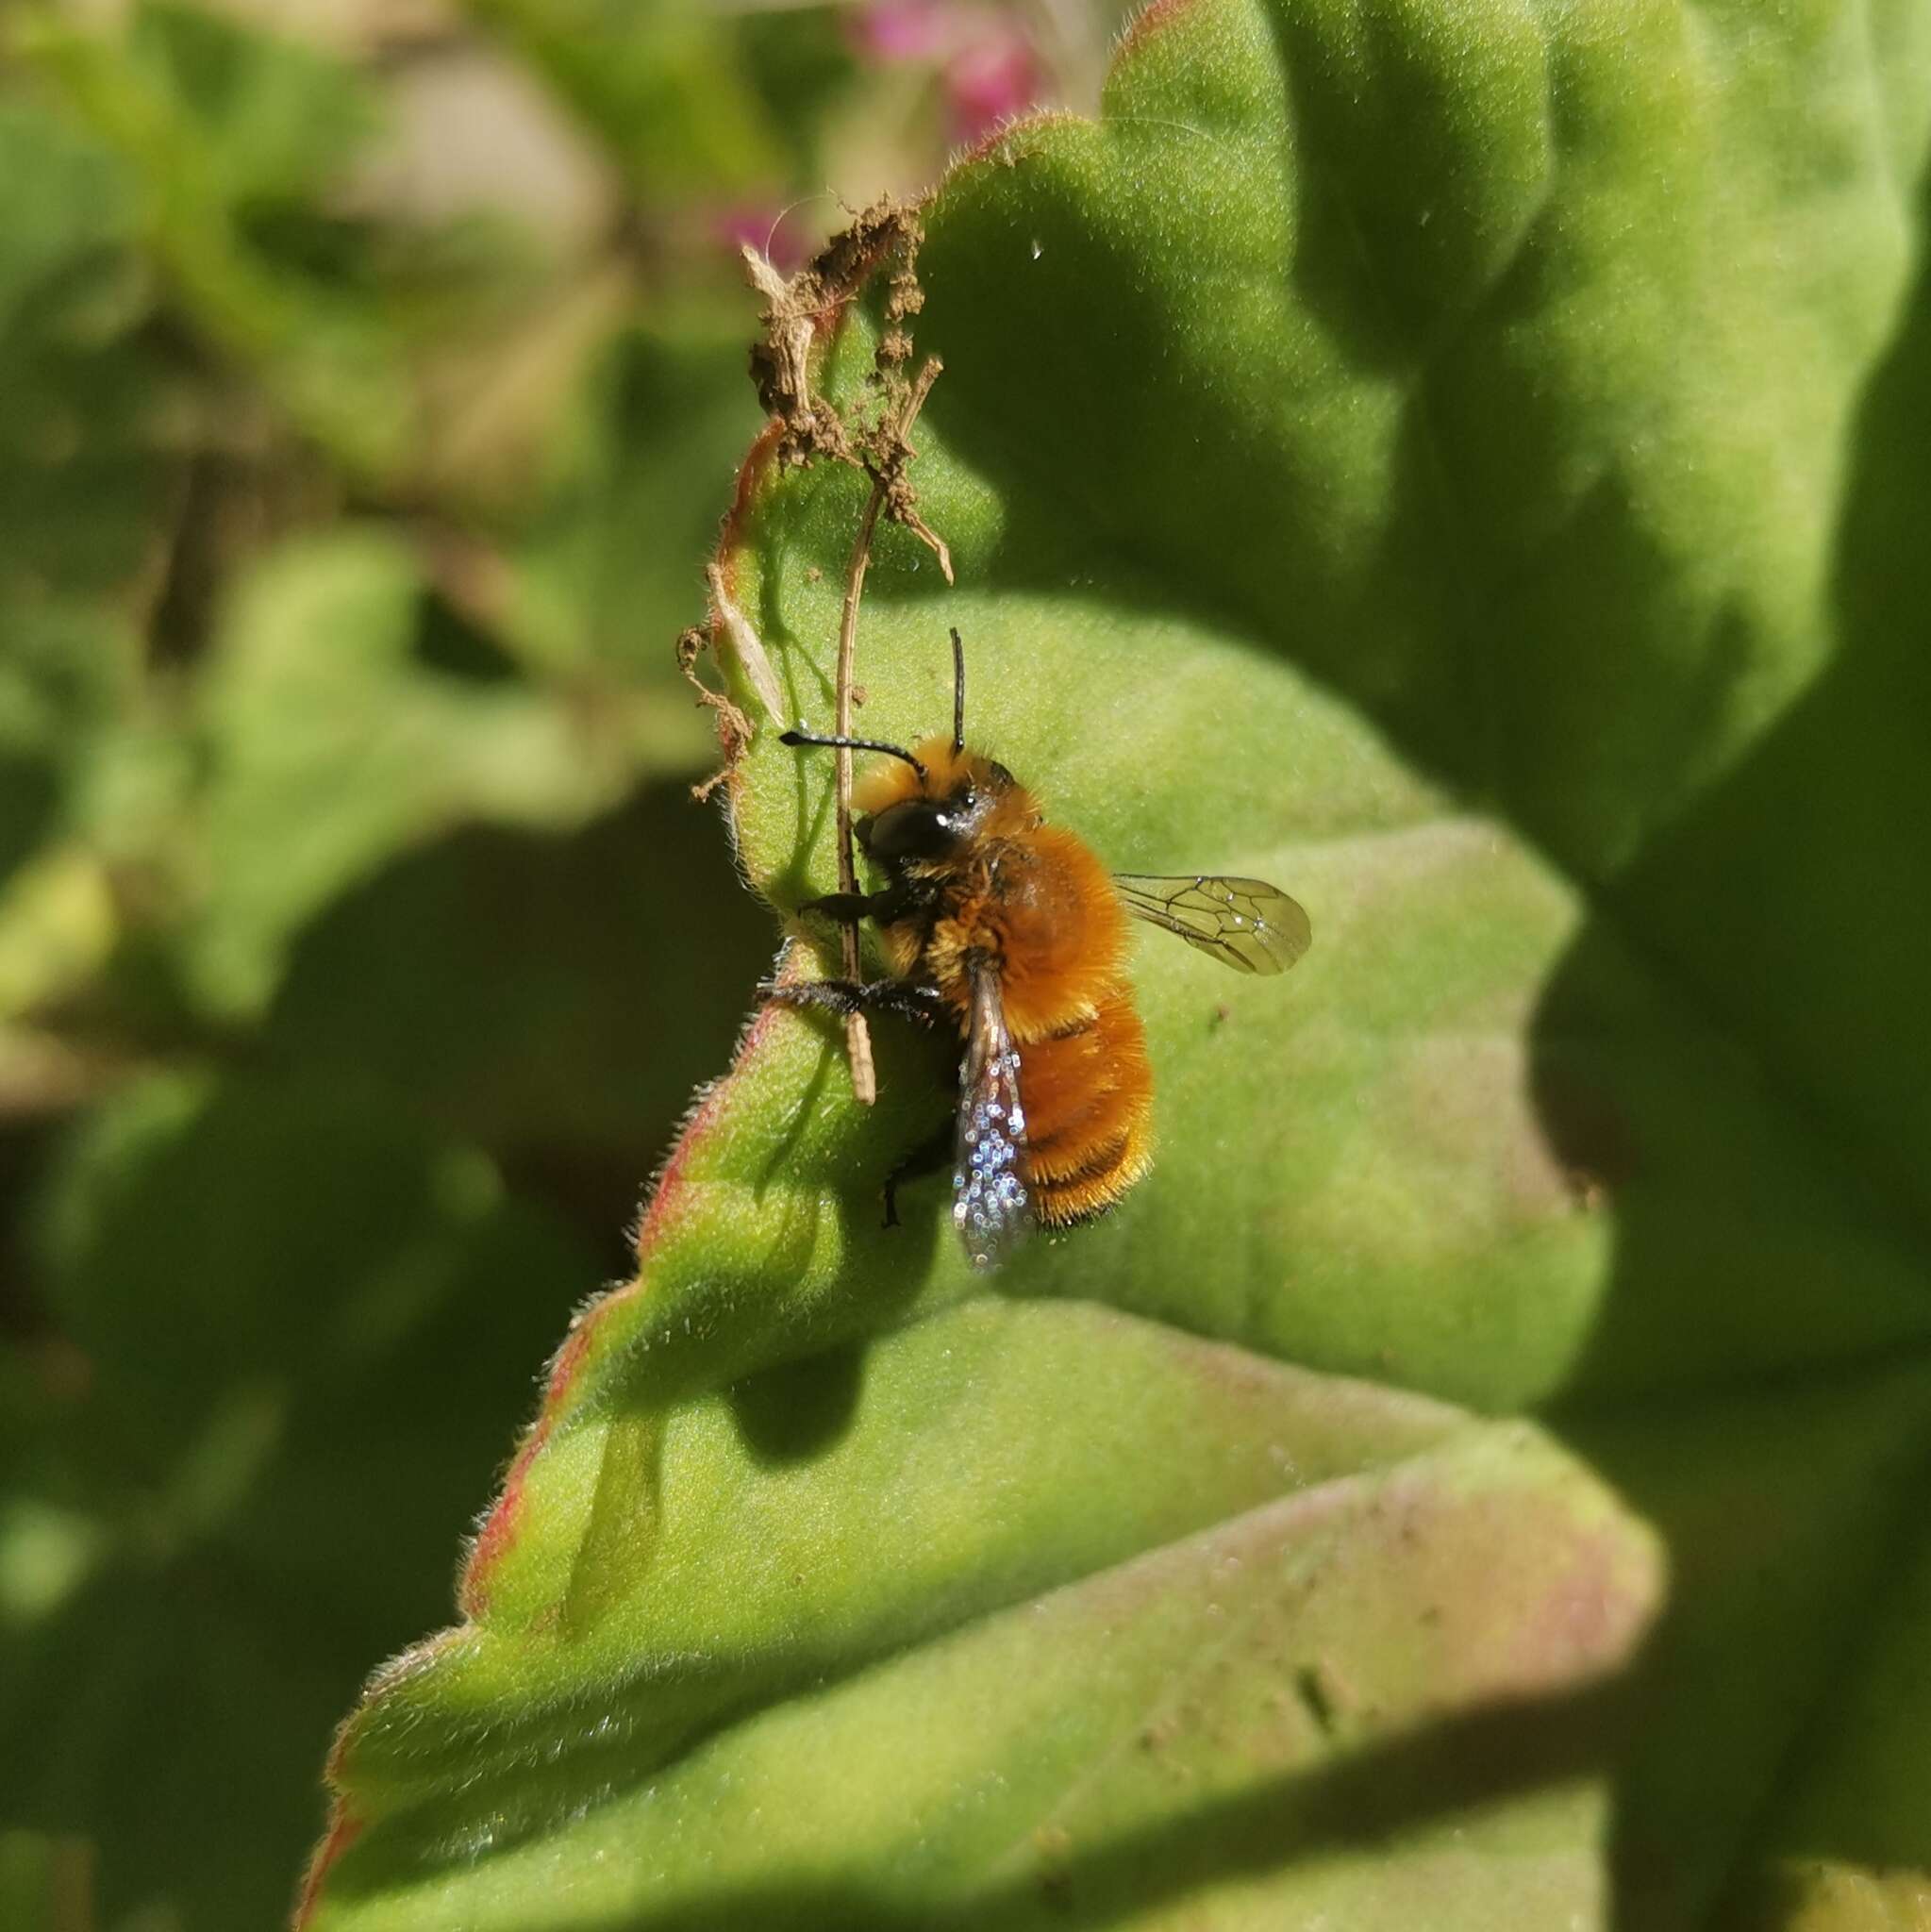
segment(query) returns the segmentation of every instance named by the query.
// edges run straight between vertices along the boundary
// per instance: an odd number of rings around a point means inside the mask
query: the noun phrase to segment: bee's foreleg
[[[937,1024],[946,1013],[936,988],[896,978],[867,982],[835,979],[764,984],[759,990],[771,1000],[800,1008],[816,1008],[845,1015],[860,1012],[888,1012],[926,1025]]]
[[[805,902],[798,909],[801,914],[820,914],[838,923],[856,924],[870,915],[872,895],[857,892],[834,892]]]
[[[874,893],[851,892],[833,892],[806,902],[798,908],[801,914],[820,914],[840,924],[856,924],[867,918],[888,924],[905,913],[910,902],[902,885],[893,885]]]
[[[897,1191],[905,1183],[951,1168],[955,1158],[955,1129],[950,1122],[941,1125],[928,1140],[911,1152],[888,1174],[883,1188],[885,1214],[883,1225],[889,1229],[900,1225],[896,1206]]]

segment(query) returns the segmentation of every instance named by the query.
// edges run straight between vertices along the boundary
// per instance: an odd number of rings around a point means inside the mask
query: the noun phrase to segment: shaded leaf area
[[[457,659],[421,572],[391,537],[336,533],[311,548],[284,544],[271,563],[238,588],[224,652],[202,684],[210,750],[210,778],[199,800],[206,858],[222,889],[192,930],[189,970],[203,978],[208,1006],[257,1007],[278,979],[288,939],[313,913],[394,852],[467,818],[567,826],[608,806],[639,766],[674,762],[689,743],[685,722],[618,690],[593,719],[559,691]]]
[[[10,1819],[58,1833],[84,1822],[115,1850],[102,1902],[123,1911],[158,1884],[190,1914],[225,1915],[246,1901],[271,1915],[287,1893],[287,1848],[304,1824],[290,1761],[308,1753],[330,1705],[363,1670],[369,1644],[434,1612],[437,1575],[387,1560],[398,1513],[417,1536],[446,1539],[463,1525],[491,1456],[491,1408],[515,1397],[518,1376],[496,1348],[469,1345],[479,1320],[531,1343],[557,1321],[594,1259],[508,1198],[486,1158],[443,1146],[360,1097],[311,1082],[269,1080],[220,1089],[165,1081],[134,1090],[95,1126],[51,1195],[60,1348],[25,1356],[40,1424],[5,1510],[10,1633],[0,1693],[9,1736],[42,1742],[9,1757],[0,1798]],[[408,1399],[445,1349],[474,1364],[467,1390],[439,1377],[448,1406]],[[224,1791],[225,1857],[184,1858],[179,1846],[204,1841],[198,1813]]]
[[[1920,1746],[1926,1716],[1925,1625],[1931,1614],[1931,1571],[1922,1535],[1890,1552],[1883,1591],[1831,1698],[1821,1711],[1803,1762],[1780,1796],[1764,1837],[1775,1858],[1738,1890],[1731,1915],[1740,1924],[1789,1924],[1823,1929],[1908,1920],[1931,1896],[1923,1850],[1930,1828]]]
[[[440,216],[393,194],[396,74],[331,58],[217,11],[148,0],[126,9],[0,8],[0,1924],[258,1926],[282,1917],[323,1812],[315,1765],[370,1663],[433,1624],[446,1607],[451,1550],[500,1474],[506,1420],[527,1409],[532,1366],[584,1296],[627,1265],[623,1232],[696,1083],[722,1062],[771,947],[768,922],[737,891],[724,835],[687,801],[711,748],[667,643],[698,611],[718,497],[754,425],[725,249],[651,286],[602,231],[565,246],[489,208]],[[624,248],[667,225],[663,183],[638,176]]]
[[[881,1104],[857,1109],[834,1030],[768,1009],[692,1120],[641,1229],[641,1274],[575,1324],[463,1579],[464,1624],[403,1657],[347,1724],[307,1917],[315,1926],[838,1924],[1878,1924],[1931,1857],[1909,1743],[1924,1642],[1917,1518],[1931,1438],[1921,980],[1927,865],[1922,630],[1931,295],[1919,279],[1931,14],[1889,11],[1191,4],[1143,15],[1114,69],[1101,120],[1023,123],[954,170],[928,208],[919,343],[947,363],[918,430],[920,510],[952,546],[957,591],[903,531],[880,539],[860,646],[864,733],[906,741],[949,722],[948,625],[969,645],[968,729],[1123,871],[1223,870],[1277,880],[1309,908],[1315,949],[1287,982],[1238,982],[1154,934],[1134,961],[1159,1084],[1159,1165],[1103,1225],[1033,1244],[987,1294],[953,1248],[940,1183],[908,1191],[903,1229],[878,1227],[879,1180],[948,1110],[943,1047],[880,1029]],[[860,478],[758,472],[724,558],[796,715],[822,726]],[[732,799],[751,878],[782,914],[833,885],[829,763],[759,734]],[[830,391],[859,394],[873,343],[853,317],[829,355]],[[1181,1394],[1202,1360],[1236,1364],[1246,1401]],[[830,943],[797,925],[788,971],[834,970]]]
[[[471,829],[393,863],[304,932],[251,1064],[215,1076],[153,1076],[126,1090],[49,1167],[34,1162],[33,1329],[7,1350],[7,1494],[0,1507],[0,1620],[7,1629],[0,1715],[8,1735],[44,1740],[0,1774],[0,1814],[71,1846],[78,1830],[94,1836],[93,1893],[114,1912],[166,1899],[196,1924],[275,1919],[316,1821],[315,1756],[370,1662],[436,1620],[447,1598],[447,1547],[466,1530],[500,1460],[503,1416],[526,1405],[529,1369],[587,1290],[622,1266],[620,1231],[689,1091],[727,1039],[766,940],[749,906],[700,953],[667,947],[665,909],[729,889],[721,853],[677,842],[691,811],[681,784],[653,792],[574,839]],[[684,1016],[672,1037],[649,1019],[658,999]],[[205,1822],[210,1792],[224,1793],[218,1835]],[[720,984],[725,945],[741,949],[738,972]]]

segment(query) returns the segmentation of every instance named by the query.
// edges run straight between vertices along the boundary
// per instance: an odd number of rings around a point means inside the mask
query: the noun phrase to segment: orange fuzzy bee
[[[954,629],[955,729],[909,750],[885,742],[786,731],[782,743],[874,751],[894,761],[870,771],[855,792],[857,840],[888,882],[874,893],[829,894],[804,907],[844,923],[875,922],[896,978],[867,983],[832,979],[769,989],[787,1003],[839,1011],[885,1010],[957,1027],[962,1041],[957,1127],[904,1162],[886,1180],[887,1225],[896,1224],[895,1190],[913,1175],[954,1165],[954,1220],[974,1267],[996,1266],[1035,1225],[1067,1226],[1105,1212],[1146,1172],[1151,1162],[1152,1077],[1142,1025],[1125,973],[1128,913],[1163,927],[1238,971],[1273,974],[1293,964],[1310,944],[1310,924],[1301,906],[1271,885],[1239,877],[1112,875],[1075,834],[1045,824],[1037,800],[1002,764],[964,747],[964,647]]]

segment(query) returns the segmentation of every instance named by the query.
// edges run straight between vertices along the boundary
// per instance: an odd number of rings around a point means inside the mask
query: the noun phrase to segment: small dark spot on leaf
[[[1337,1705],[1321,1665],[1303,1665],[1296,1670],[1293,1680],[1296,1692],[1304,1708],[1323,1736],[1333,1736],[1338,1721]]]
[[[1064,1827],[1057,1824],[1047,1824],[1037,1829],[1033,1835],[1035,1847],[1040,1860],[1038,1882],[1041,1894],[1053,1905],[1063,1907],[1071,1903],[1072,1877],[1066,1867],[1072,1851],[1072,1838]]]
[[[1545,1134],[1563,1171],[1566,1186],[1579,1205],[1595,1208],[1611,1192],[1636,1177],[1641,1167],[1640,1151],[1632,1127],[1613,1097],[1576,1068],[1548,1057],[1536,1070],[1535,1096]]]

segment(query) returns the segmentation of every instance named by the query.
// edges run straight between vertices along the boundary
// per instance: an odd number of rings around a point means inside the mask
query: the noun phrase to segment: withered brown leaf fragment
[[[907,323],[923,309],[924,293],[918,275],[918,254],[924,236],[917,207],[888,196],[860,213],[795,275],[786,278],[762,254],[747,245],[742,251],[748,276],[765,301],[760,339],[751,348],[750,368],[762,405],[780,428],[775,456],[780,464],[801,466],[823,456],[863,470],[884,493],[883,515],[908,527],[933,550],[950,582],[949,550],[919,515],[907,471],[916,453],[909,441],[909,427],[941,365],[934,358],[911,375],[914,342]],[[815,391],[813,362],[818,346],[829,337],[846,308],[888,262],[891,264],[870,393],[842,414]]]
[[[888,196],[860,213],[793,276],[786,277],[760,253],[747,244],[741,251],[752,286],[765,298],[761,339],[751,348],[750,370],[763,408],[784,426],[776,456],[781,463],[797,465],[822,455],[863,466],[852,425],[814,391],[811,352],[888,258],[898,257],[892,290],[908,275],[916,286],[916,254],[923,236],[915,207]],[[910,355],[908,340],[899,359]],[[888,407],[882,421],[897,413]]]
[[[753,736],[752,721],[731,699],[705,683],[697,669],[698,658],[712,641],[705,629],[694,625],[681,633],[676,643],[676,657],[679,669],[697,693],[698,703],[713,711],[724,762],[719,768],[691,788],[692,798],[699,803],[707,802],[718,786],[728,778]]]

